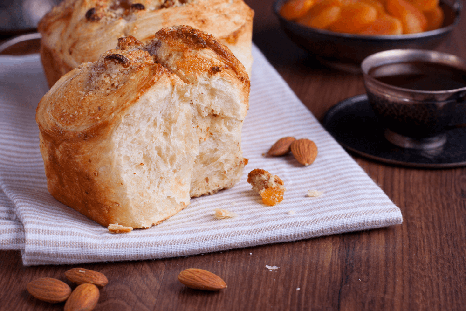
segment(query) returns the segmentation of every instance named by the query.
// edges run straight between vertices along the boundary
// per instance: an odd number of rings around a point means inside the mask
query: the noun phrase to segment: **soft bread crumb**
[[[233,218],[237,216],[237,214],[226,210],[224,209],[217,208],[216,210],[215,208],[215,212],[213,216],[213,217],[217,219],[222,219]]]
[[[115,224],[111,224],[108,226],[108,230],[112,233],[117,233],[115,234],[124,233],[128,233],[132,231],[134,229],[131,227],[125,227],[121,225]]]
[[[277,176],[270,173],[262,169],[255,169],[249,173],[248,176],[247,182],[251,184],[254,191],[260,194],[261,197],[264,204],[271,206],[273,206],[279,203],[283,200],[283,196],[286,189],[283,185],[283,181]]]
[[[272,266],[266,265],[266,268],[270,270],[268,271],[277,270],[280,268],[276,266]]]
[[[324,193],[316,190],[308,190],[307,195],[309,197],[319,197]]]
[[[287,213],[290,215],[295,215],[296,212],[293,210],[291,210]]]

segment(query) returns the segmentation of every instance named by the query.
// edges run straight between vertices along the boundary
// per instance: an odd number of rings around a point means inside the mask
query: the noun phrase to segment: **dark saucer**
[[[427,151],[412,149],[402,148],[392,144],[384,137],[384,128],[381,127],[377,117],[372,110],[366,94],[353,97],[340,102],[331,108],[326,114],[322,122],[325,129],[345,148],[350,151],[354,152],[367,158],[377,160],[386,163],[412,167],[435,168],[457,167],[466,165],[466,128],[459,128],[448,131],[446,144],[439,148]]]

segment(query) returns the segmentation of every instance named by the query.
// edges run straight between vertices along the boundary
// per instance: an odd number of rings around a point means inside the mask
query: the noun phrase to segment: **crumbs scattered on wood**
[[[266,268],[270,271],[277,270],[280,268],[277,266],[272,266],[266,265]]]

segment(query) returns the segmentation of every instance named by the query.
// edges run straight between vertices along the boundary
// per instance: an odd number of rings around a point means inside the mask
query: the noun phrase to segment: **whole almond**
[[[178,280],[183,284],[190,288],[194,289],[203,290],[215,291],[223,289],[227,287],[226,283],[218,276],[206,270],[199,269],[192,268],[181,271],[178,276]]]
[[[96,306],[100,296],[99,290],[94,284],[88,283],[83,283],[75,288],[69,297],[65,304],[64,309],[66,311],[86,311],[93,310]]]
[[[66,278],[71,282],[78,284],[89,283],[94,284],[100,288],[101,288],[108,284],[108,280],[106,276],[99,272],[82,268],[74,268],[66,271],[65,274]]]
[[[71,289],[69,285],[57,279],[44,277],[32,281],[28,283],[26,287],[28,292],[34,297],[40,300],[45,301],[51,303],[58,303],[67,300],[71,293]]]
[[[318,150],[316,144],[312,140],[306,139],[300,139],[296,140],[291,144],[290,148],[292,153],[296,159],[299,163],[305,166],[312,164],[315,160],[317,156]]]
[[[281,156],[287,154],[290,150],[290,146],[295,139],[294,137],[284,137],[282,138],[281,138],[277,141],[275,143],[269,150],[267,153],[270,156]]]

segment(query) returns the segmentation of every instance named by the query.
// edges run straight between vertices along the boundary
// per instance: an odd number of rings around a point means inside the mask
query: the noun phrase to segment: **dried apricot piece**
[[[384,14],[366,28],[362,30],[359,34],[366,35],[400,35],[403,33],[403,29],[401,21],[396,18],[391,16],[387,14]]]
[[[261,191],[260,195],[264,204],[271,206],[275,205],[283,200],[283,196],[285,191],[284,188],[279,188],[275,187],[273,188],[267,188],[262,191]]]
[[[280,15],[286,19],[289,20],[294,20],[299,18],[305,15],[308,11],[317,1],[318,0],[290,0],[285,3],[280,9]]]
[[[341,8],[341,13],[339,19],[330,25],[329,29],[336,32],[345,33],[356,33],[370,24],[374,22],[377,18],[377,10],[372,6],[365,3],[360,2],[352,4],[346,5]]]
[[[421,11],[411,4],[404,0],[386,0],[386,9],[389,14],[397,18],[402,22],[403,28],[403,33],[408,34],[417,33],[425,31],[427,25],[427,21],[425,16]]]
[[[315,4],[304,16],[296,21],[301,24],[309,27],[321,29],[325,29],[340,17],[341,7],[344,0],[324,0]]]
[[[380,0],[359,0],[360,2],[368,4],[375,8],[377,10],[378,16],[385,14],[386,14],[386,11],[383,2]]]
[[[341,0],[342,6],[353,4],[354,4],[360,1],[361,0]]]
[[[308,15],[304,18],[297,20],[297,22],[306,26],[319,29],[325,29],[329,27],[329,26],[340,18],[341,10],[340,6],[331,6],[321,10],[320,12],[313,15]]]
[[[409,1],[412,5],[416,7],[422,11],[428,11],[432,10],[439,5],[439,0],[409,0]]]
[[[428,11],[424,11],[424,14],[426,18],[427,22],[426,31],[428,31],[440,28],[443,24],[444,18],[444,14],[443,10],[439,7],[437,7],[432,10]]]

